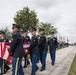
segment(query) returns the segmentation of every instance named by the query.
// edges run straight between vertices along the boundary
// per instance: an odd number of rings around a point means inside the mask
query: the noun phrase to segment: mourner
[[[11,49],[10,52],[11,50],[11,56],[13,57],[12,66],[12,75],[24,75],[23,69],[22,66],[22,57],[26,56],[25,55],[25,53],[23,49],[23,45],[24,41],[23,43],[23,38],[20,31],[20,26],[15,24],[14,23],[12,28],[13,32],[12,37],[13,39],[11,43],[11,47],[10,45]]]
[[[51,34],[51,37],[48,38],[48,42],[49,46],[50,54],[52,62],[52,66],[53,65],[55,64],[56,52],[57,46],[58,44],[57,39],[54,34],[54,32],[49,33]]]
[[[1,58],[0,59],[0,71],[1,69],[0,73],[1,71],[0,75],[5,74],[10,68],[7,64],[6,62],[7,61]],[[2,31],[0,31],[0,42],[8,42],[10,41],[6,38],[4,36],[5,33]]]
[[[22,31],[23,41],[27,43],[30,43],[30,38],[27,34],[27,31]],[[28,54],[25,54],[25,58],[24,56],[25,60],[23,69],[24,68],[28,67],[26,66],[29,65],[30,61],[29,63],[28,57]]]
[[[32,70],[31,75],[35,75],[35,72],[38,70],[37,61],[39,49],[38,48],[38,37],[36,35],[36,31],[37,29],[36,28],[32,28],[31,31],[32,36],[31,41],[31,43],[29,49],[28,49],[30,53],[32,65]]]
[[[44,29],[40,28],[39,29],[39,34],[40,38],[38,43],[39,47],[39,51],[40,59],[42,66],[40,71],[44,71],[46,68],[46,59],[48,48],[48,46],[45,35],[44,34]]]

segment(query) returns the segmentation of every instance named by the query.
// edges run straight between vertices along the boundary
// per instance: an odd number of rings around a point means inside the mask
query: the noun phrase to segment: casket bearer
[[[39,34],[40,38],[38,43],[39,47],[40,60],[42,65],[41,70],[39,71],[44,71],[46,68],[46,59],[48,48],[48,46],[45,34],[44,33],[44,29],[40,28],[39,29]]]
[[[48,42],[49,46],[50,54],[52,62],[52,65],[56,64],[55,63],[56,54],[56,50],[58,45],[57,39],[54,34],[54,32],[50,32],[50,37],[48,38]]]
[[[11,50],[11,56],[13,57],[12,66],[12,75],[19,75],[17,74],[21,75],[25,75],[24,74],[22,66],[22,57],[26,56],[25,55],[25,53],[23,49],[23,42],[24,44],[23,40],[20,30],[20,26],[15,24],[14,23],[12,28],[13,32],[12,36],[13,40],[12,40],[10,48]]]
[[[30,38],[27,34],[27,33],[26,29],[25,31],[21,31],[23,38],[24,43],[27,42],[25,43],[30,43]],[[23,69],[24,68],[26,68],[29,63],[28,56],[28,54],[26,53],[24,58],[25,60]]]
[[[0,70],[1,74],[5,74],[10,68],[9,67],[4,59],[0,58],[0,64],[1,72]],[[6,38],[4,38],[4,34],[6,34],[2,31],[0,31],[0,42],[8,42],[10,41]]]
[[[30,46],[28,49],[30,53],[31,57],[32,66],[32,70],[31,75],[35,75],[35,73],[38,69],[37,64],[37,60],[39,51],[38,44],[38,36],[37,38],[36,33],[37,29],[36,28],[32,28],[31,31],[32,36]]]

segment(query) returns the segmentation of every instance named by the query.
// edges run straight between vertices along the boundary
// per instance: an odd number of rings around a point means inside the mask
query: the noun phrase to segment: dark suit
[[[52,37],[48,38],[49,49],[52,50],[56,50],[58,44],[57,39],[56,37],[50,38]]]
[[[50,54],[52,62],[52,65],[54,65],[55,61],[56,49],[58,44],[57,39],[56,37],[50,37],[49,39],[48,37],[48,42],[49,46]]]
[[[48,49],[48,46],[45,35],[41,35],[39,41],[38,46],[39,44],[40,54],[40,58],[42,65],[42,70],[45,70],[46,66],[46,57]]]
[[[41,35],[39,40],[38,44],[40,51],[45,50],[49,49],[48,48],[48,46],[45,35]]]
[[[38,68],[36,64],[37,64],[37,60],[39,51],[38,46],[38,39],[36,35],[34,35],[33,37],[32,35],[31,43],[29,49],[31,57],[32,67],[32,74],[36,75],[35,74],[35,73]]]
[[[19,57],[24,57],[25,55],[25,53],[23,49],[23,42],[24,44],[23,39],[20,32],[17,32],[12,34],[13,41],[11,43],[11,47],[10,45],[11,49],[11,52],[14,58],[15,56],[16,58]]]
[[[6,71],[10,69],[5,60],[1,58],[0,59],[0,63],[1,71],[2,71],[3,65],[4,64],[4,73],[8,72]],[[0,42],[8,42],[10,41],[6,38],[2,38],[1,40],[0,38]],[[4,62],[3,63],[3,61],[4,61]],[[3,72],[2,72],[2,73],[3,73]]]
[[[38,54],[39,50],[38,45],[38,38],[35,34],[33,37],[32,35],[31,43],[29,49],[30,53],[33,54]]]
[[[12,64],[13,70],[12,75],[16,75],[14,74],[18,75],[17,74],[21,75],[25,75],[24,74],[22,67],[22,57],[26,56],[25,55],[25,53],[23,49],[23,42],[24,44],[23,39],[20,32],[16,32],[15,34],[14,32],[12,36],[13,40],[11,43],[11,51],[12,55],[14,58]]]

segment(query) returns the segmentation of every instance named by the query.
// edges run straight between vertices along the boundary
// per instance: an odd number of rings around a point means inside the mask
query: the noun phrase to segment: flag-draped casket
[[[0,58],[4,59],[8,61],[11,61],[10,50],[10,44],[12,43],[8,42],[0,42]],[[23,46],[24,50],[26,51],[28,48],[30,44],[29,42],[25,42]]]

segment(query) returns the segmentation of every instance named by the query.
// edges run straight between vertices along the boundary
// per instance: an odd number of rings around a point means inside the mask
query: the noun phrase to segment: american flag
[[[0,42],[0,58],[5,59],[7,59],[9,61],[10,60],[9,56],[9,52],[7,48],[6,47],[5,42]]]
[[[10,44],[12,43],[8,42],[0,42],[0,58],[4,59],[11,62],[10,49]],[[25,51],[26,50],[27,50],[30,44],[29,42],[25,42],[23,46]]]
[[[0,41],[0,57],[1,59],[1,55],[2,51],[1,53],[2,49],[2,43]]]

